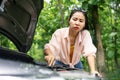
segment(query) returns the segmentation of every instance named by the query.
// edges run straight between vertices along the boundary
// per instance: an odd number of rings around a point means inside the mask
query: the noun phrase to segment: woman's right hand
[[[48,62],[48,66],[54,66],[55,62],[55,56],[51,54],[45,56],[45,60]]]

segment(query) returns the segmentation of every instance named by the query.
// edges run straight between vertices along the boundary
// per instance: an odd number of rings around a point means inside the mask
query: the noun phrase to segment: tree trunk
[[[118,52],[117,54],[118,51],[117,46],[118,48],[117,43],[117,38],[118,38],[116,34],[113,39],[114,45],[114,59],[116,68],[119,68],[118,57]],[[116,27],[118,23],[117,22],[117,16],[118,18],[117,13],[115,10],[115,12],[114,15],[115,13],[114,20],[114,24],[113,31],[116,32],[117,32],[117,28]],[[119,3],[117,1],[114,8],[116,10],[118,10],[119,6],[118,8]]]
[[[99,24],[99,20],[98,7],[97,5],[93,5],[91,10],[93,11],[91,11],[93,22],[93,26],[94,24],[96,34],[97,44],[97,50],[98,48],[97,53],[97,67],[99,71],[100,72],[104,72],[106,69],[105,64],[105,60],[104,51],[101,38],[101,28]]]
[[[58,0],[58,3],[60,11],[61,21],[62,27],[64,27],[64,14],[62,8],[61,0]]]

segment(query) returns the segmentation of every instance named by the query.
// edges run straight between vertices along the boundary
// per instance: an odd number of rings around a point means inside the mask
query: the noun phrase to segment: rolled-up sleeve
[[[82,41],[83,48],[83,52],[82,52],[84,57],[86,57],[90,55],[92,55],[96,57],[96,54],[95,54],[97,50],[97,49],[94,45],[92,41],[92,39],[89,31],[86,30],[82,33],[83,37],[83,43]]]

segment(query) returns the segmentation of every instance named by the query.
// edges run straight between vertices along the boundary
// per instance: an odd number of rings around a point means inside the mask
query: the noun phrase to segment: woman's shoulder
[[[60,28],[55,31],[55,33],[64,32],[68,31],[70,29],[67,27],[63,27],[65,28]]]
[[[83,29],[85,30],[82,30],[82,34],[90,34],[90,33],[87,29]]]
[[[60,28],[55,31],[53,35],[57,36],[61,37],[59,36],[64,36],[66,34],[67,35],[69,30],[70,29],[66,27],[64,28]]]

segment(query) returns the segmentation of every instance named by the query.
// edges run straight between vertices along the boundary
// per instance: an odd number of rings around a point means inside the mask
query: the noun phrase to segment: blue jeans
[[[83,65],[81,61],[80,61],[75,65],[74,66],[74,67],[79,69],[83,69]],[[59,65],[66,66],[70,66],[67,64],[65,64],[60,61],[56,60],[56,61],[55,65]]]

